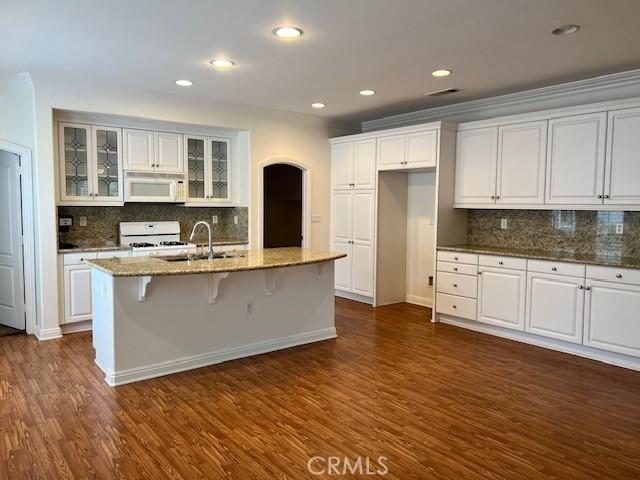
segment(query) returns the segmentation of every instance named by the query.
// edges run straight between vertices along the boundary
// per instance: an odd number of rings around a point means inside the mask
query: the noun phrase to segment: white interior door
[[[0,291],[0,324],[22,330],[25,330],[25,315],[23,269],[22,230],[20,187],[20,178],[18,174],[19,156],[15,154],[0,150]]]

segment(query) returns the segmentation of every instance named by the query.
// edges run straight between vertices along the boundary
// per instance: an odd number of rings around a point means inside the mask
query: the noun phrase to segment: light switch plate
[[[617,223],[616,226],[616,234],[623,234],[624,232],[624,224],[622,223]]]
[[[311,219],[312,223],[321,223],[321,216],[319,215],[312,215]]]
[[[218,217],[217,215],[213,215],[212,218],[212,224],[218,224]]]
[[[85,216],[80,216],[79,219],[79,225],[83,227],[86,227],[87,225],[87,217]]]
[[[504,230],[508,229],[508,219],[504,218],[502,219],[501,220],[501,229]]]

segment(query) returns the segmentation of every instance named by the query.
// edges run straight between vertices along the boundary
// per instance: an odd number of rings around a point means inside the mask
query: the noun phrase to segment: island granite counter
[[[119,385],[336,337],[334,303],[334,262],[345,254],[294,248],[280,248],[233,252],[231,258],[190,260],[168,257],[132,257],[86,261],[92,268],[93,331],[97,365],[104,371],[106,383],[113,386]]]

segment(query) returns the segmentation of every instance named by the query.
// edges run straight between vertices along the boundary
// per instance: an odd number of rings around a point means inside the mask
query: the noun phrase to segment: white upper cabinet
[[[154,170],[155,162],[154,132],[145,130],[123,129],[124,145],[124,170],[130,170],[143,171]]]
[[[118,203],[123,202],[122,159],[122,131],[118,128],[79,124],[58,123],[58,157],[60,177],[60,202],[67,204],[79,204],[88,205]]]
[[[421,168],[436,167],[437,162],[438,140],[437,130],[430,130],[421,132],[411,133],[406,135],[406,154],[405,165],[412,168]]]
[[[545,195],[545,175],[547,140],[547,121],[534,122],[502,126],[498,130],[497,186],[496,195],[497,204],[543,204]]]
[[[345,143],[338,143],[331,146],[332,167],[333,187],[335,189],[347,189],[351,188],[353,173],[353,158],[354,142],[347,142]]]
[[[498,127],[489,127],[470,130],[458,131],[457,138],[456,168],[455,181],[455,204],[495,204]]]
[[[640,108],[635,108],[608,112],[607,164],[605,174],[604,204],[621,205],[640,204]]]
[[[606,112],[593,114],[586,114],[549,120],[548,159],[546,197],[546,204],[567,205],[603,204],[606,120]]]
[[[183,138],[182,134],[163,132],[157,132],[144,130],[124,129],[123,133],[124,139],[124,169],[129,171],[175,173],[184,173],[184,159]]]
[[[167,173],[183,173],[184,168],[183,163],[184,154],[183,147],[183,134],[160,132],[154,132],[155,162],[155,171]]]
[[[370,139],[368,140],[356,141],[354,145],[352,187],[362,189],[371,189],[375,188],[376,176],[376,139]]]
[[[377,137],[377,160],[378,170],[392,170],[404,168],[405,163],[405,155],[406,139],[404,134]]]

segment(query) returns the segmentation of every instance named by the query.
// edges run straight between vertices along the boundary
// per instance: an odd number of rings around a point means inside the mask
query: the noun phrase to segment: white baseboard
[[[346,292],[339,290],[335,290],[335,296],[338,297],[356,301],[363,303],[370,304],[368,305],[373,305],[373,298],[365,296],[348,292]]]
[[[506,329],[496,326],[484,324],[473,321],[445,315],[439,313],[438,320],[443,323],[460,327],[479,332],[497,336],[520,342],[587,358],[605,363],[638,371],[640,371],[640,358],[604,351],[581,345],[569,343],[554,339],[547,338],[524,332]]]
[[[70,323],[68,324],[62,324],[61,329],[63,335],[87,331],[92,331],[92,320],[86,320],[86,321]]]
[[[148,379],[208,366],[232,360],[270,352],[334,338],[338,337],[336,331],[333,327],[325,329],[291,336],[274,340],[221,350],[193,356],[179,358],[174,360],[158,363],[142,367],[119,371],[115,372],[104,368],[96,361],[97,366],[106,374],[105,380],[108,385],[117,386]]]
[[[415,295],[406,295],[405,301],[408,303],[426,307],[432,307],[432,299],[427,297],[423,297]]]
[[[43,329],[36,327],[35,331],[35,335],[38,340],[43,341],[57,339],[62,337],[62,332],[61,328],[57,327],[58,328]]]

